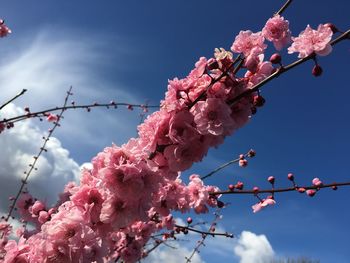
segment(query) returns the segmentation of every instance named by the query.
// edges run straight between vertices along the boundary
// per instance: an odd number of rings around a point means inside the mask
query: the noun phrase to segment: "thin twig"
[[[232,164],[239,162],[241,159],[241,157],[239,157],[237,158],[232,160],[228,162],[223,164],[217,168],[206,175],[199,178],[202,180],[203,180],[209,177],[223,169]],[[242,156],[246,157],[250,156],[251,150]]]
[[[209,232],[202,232],[202,236],[201,240],[199,240],[196,246],[193,250],[190,256],[185,258],[187,263],[191,262],[191,260],[195,254],[196,253],[198,253],[201,246],[205,245],[204,242],[206,239],[208,235],[210,235],[214,236],[213,234],[219,235],[223,235],[223,236],[232,238],[234,237],[233,234],[225,233],[218,234],[211,230],[217,225],[217,221],[220,219],[221,219],[220,213],[220,209],[219,209],[214,213],[215,215],[215,217],[211,224],[209,228]]]
[[[276,15],[281,15],[288,7],[292,2],[292,0],[287,0],[283,6],[276,12]]]
[[[13,101],[24,94],[27,90],[28,89],[23,89],[22,91],[12,98],[0,106],[0,110]]]
[[[313,186],[315,185],[309,186],[295,186],[287,188],[283,188],[267,189],[255,191],[253,190],[247,190],[229,191],[231,190],[225,191],[220,191],[208,193],[211,195],[215,195],[236,194],[251,194],[255,195],[261,193],[276,193],[294,191],[298,191],[298,189],[302,189],[309,190],[309,189],[316,190],[324,188],[329,188],[343,186],[350,186],[350,182],[344,182],[342,183],[336,183],[326,184],[319,186]]]
[[[159,106],[153,105],[148,105],[146,106],[142,104],[117,103],[111,102],[112,103],[107,103],[99,104],[99,103],[80,105],[74,105],[62,107],[49,108],[49,109],[44,110],[36,112],[33,112],[6,119],[1,120],[0,123],[7,123],[12,122],[12,123],[24,120],[25,119],[37,117],[39,118],[42,117],[46,117],[46,113],[53,112],[62,110],[77,109],[89,109],[97,107],[105,107],[109,108],[112,107],[116,108],[119,106],[125,106],[133,108],[159,108]]]
[[[13,211],[20,196],[21,195],[25,185],[27,184],[28,179],[31,174],[33,170],[38,170],[35,166],[39,158],[45,150],[46,151],[47,151],[46,146],[55,129],[59,126],[59,122],[63,116],[63,112],[65,111],[69,96],[73,93],[71,93],[72,88],[71,86],[65,98],[64,105],[65,106],[61,107],[61,111],[57,118],[57,121],[54,122],[54,127],[49,130],[49,134],[45,137],[44,142],[40,149],[39,153],[35,156],[34,157],[34,161],[29,165],[30,167],[29,171],[24,173],[26,174],[25,178],[21,180],[21,185],[15,197],[12,201],[9,211],[4,221],[8,221],[11,216]]]

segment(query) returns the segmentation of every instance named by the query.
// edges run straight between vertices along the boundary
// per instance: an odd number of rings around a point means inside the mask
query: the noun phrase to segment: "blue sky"
[[[211,57],[215,47],[229,48],[236,34],[241,30],[259,31],[270,16],[279,9],[283,2],[270,0],[236,1],[162,1],[158,0],[142,1],[56,1],[17,1],[3,0],[1,6],[1,15],[13,30],[13,34],[8,38],[1,40],[0,81],[2,87],[1,101],[25,87],[29,94],[18,100],[17,105],[22,107],[28,104],[37,109],[60,104],[69,85],[73,85],[76,102],[114,100],[156,104],[163,98],[168,79],[185,76],[200,56]],[[216,184],[223,188],[241,179],[249,187],[258,186],[269,187],[265,181],[268,176],[275,175],[278,186],[288,186],[287,173],[294,172],[298,184],[308,184],[316,176],[325,182],[349,181],[348,149],[350,145],[348,114],[350,92],[346,83],[350,65],[350,46],[348,41],[339,44],[329,56],[319,59],[325,73],[317,79],[311,75],[312,63],[307,63],[274,80],[261,90],[267,103],[250,122],[230,138],[217,150],[211,151],[206,160],[194,166],[190,172],[205,174],[219,165],[252,148],[257,151],[257,156],[251,160],[247,168],[231,167],[208,180],[208,184]],[[238,235],[244,230],[266,235],[277,256],[282,257],[306,256],[326,262],[349,262],[348,242],[350,213],[348,208],[349,188],[343,188],[336,191],[322,190],[313,199],[296,193],[278,195],[276,207],[267,209],[257,214],[252,213],[250,206],[257,201],[252,197],[244,196],[224,197],[231,205],[225,210],[221,227]],[[69,112],[57,137],[73,159],[79,164],[87,162],[99,151],[113,142],[120,144],[136,134],[136,126],[139,120],[137,112],[95,110],[90,114],[83,112]],[[348,12],[350,5],[348,0],[328,1],[295,1],[284,15],[290,22],[292,34],[296,35],[309,24],[316,28],[319,23],[332,22],[344,31],[350,27]],[[201,257],[207,262],[213,262],[213,254],[208,247]],[[228,262],[239,262],[231,253],[221,257]],[[288,62],[296,59],[294,55],[283,59]]]

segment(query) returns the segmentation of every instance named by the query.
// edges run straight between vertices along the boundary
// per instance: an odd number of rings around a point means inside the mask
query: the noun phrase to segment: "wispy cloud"
[[[128,47],[122,39],[117,39],[106,36],[99,36],[95,31],[93,35],[61,28],[45,28],[39,33],[16,39],[16,44],[5,46],[0,53],[2,57],[0,68],[0,83],[2,90],[0,97],[0,101],[4,101],[24,88],[29,89],[27,93],[15,102],[17,106],[29,106],[33,111],[62,105],[67,90],[72,85],[74,95],[72,99],[77,103],[108,102],[113,99],[120,102],[142,103],[141,99],[130,93],[126,87],[119,83],[115,83],[118,74],[118,66],[114,65],[117,60],[121,65],[128,51]],[[81,110],[67,112],[61,128],[57,134],[61,141],[68,144],[73,148],[79,147],[83,152],[101,149],[103,145],[110,145],[112,141],[119,143],[124,142],[130,137],[136,135],[135,129],[138,122],[138,113],[127,112],[120,109],[107,112],[106,109],[93,109],[91,113],[87,113]],[[115,71],[113,83],[107,78],[105,72],[113,67]]]

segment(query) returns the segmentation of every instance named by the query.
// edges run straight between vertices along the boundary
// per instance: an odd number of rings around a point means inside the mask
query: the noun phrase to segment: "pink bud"
[[[315,65],[312,70],[312,74],[316,77],[321,76],[323,72],[323,70],[319,65]]]
[[[39,214],[38,221],[42,224],[44,224],[48,220],[50,216],[48,212],[44,211],[40,211]]]
[[[253,190],[253,191],[256,195],[259,191],[259,188],[258,187],[254,187]]]
[[[294,175],[291,173],[290,172],[287,176],[290,181],[294,181]]]
[[[315,178],[312,180],[312,184],[316,186],[322,186],[323,183],[322,182],[319,178]]]
[[[187,223],[190,224],[193,222],[192,218],[190,217],[187,218]]]
[[[253,97],[253,105],[257,107],[261,107],[265,104],[265,100],[261,95],[257,95]]]
[[[271,182],[269,183],[274,184],[275,180],[274,176],[269,176],[267,180],[269,181],[267,182]]]
[[[241,181],[237,182],[237,184],[235,186],[236,189],[241,190],[242,190],[244,186],[243,182],[239,182]]]
[[[281,58],[282,59],[280,54],[278,53],[273,54],[270,58],[270,62],[273,64],[279,64],[281,62]]]
[[[316,191],[312,189],[308,189],[307,191],[306,189],[306,194],[311,197],[313,197],[316,193]]]
[[[45,209],[45,205],[40,201],[36,201],[32,206],[30,210],[31,213],[35,215],[38,215],[40,211],[44,210]]]
[[[245,159],[241,160],[239,160],[239,166],[242,167],[246,167],[248,165],[248,161]]]
[[[323,25],[329,27],[332,31],[334,33],[340,32],[339,31],[336,26],[332,23],[327,23]]]
[[[230,191],[234,191],[235,187],[233,184],[230,184],[228,187]]]
[[[257,154],[256,153],[252,148],[250,151],[249,149],[248,156],[249,157],[253,157]]]
[[[52,113],[48,114],[47,119],[48,122],[53,122],[58,120],[58,119],[57,115],[51,114]]]
[[[307,190],[305,188],[301,187],[300,187],[296,190],[300,193],[303,193]]]

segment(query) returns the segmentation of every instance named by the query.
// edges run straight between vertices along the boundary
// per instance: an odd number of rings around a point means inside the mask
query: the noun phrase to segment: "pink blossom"
[[[183,171],[191,167],[193,163],[202,160],[202,159],[206,153],[207,149],[203,143],[196,139],[188,141],[188,143],[184,145],[178,144],[180,145],[171,145],[166,147],[164,151],[164,157],[167,159],[170,170],[175,171]]]
[[[200,101],[190,110],[194,116],[194,122],[196,123],[198,132],[203,135],[210,134],[218,136],[219,135],[227,135],[231,134],[235,126],[234,122],[230,115],[231,111],[230,107],[224,102],[220,99],[213,98],[209,98],[205,101]]]
[[[58,120],[58,119],[57,115],[56,115],[49,113],[47,117],[47,121],[49,122],[53,122]]]
[[[5,248],[6,254],[3,262],[6,263],[18,263],[16,262],[25,263],[30,262],[28,257],[28,253],[30,249],[29,245],[25,244],[25,239],[21,238],[20,239],[18,243],[18,244],[13,240],[9,240],[6,245]]]
[[[251,88],[252,87],[262,81],[266,78],[272,74],[273,68],[271,62],[265,61],[263,61],[263,57],[260,57],[260,61],[256,68],[255,72],[247,71],[245,75],[249,80],[247,87]]]
[[[275,15],[267,21],[265,26],[262,31],[262,35],[269,41],[273,42],[274,45],[277,50],[280,50],[291,41],[291,33],[289,29],[289,22],[279,15]]]
[[[39,223],[44,224],[50,217],[50,216],[47,211],[41,211],[39,212],[38,221]]]
[[[254,213],[258,212],[269,205],[274,205],[276,204],[275,200],[271,198],[268,198],[252,206],[253,212]]]
[[[200,57],[200,58],[195,64],[195,69],[192,70],[189,75],[190,77],[194,77],[199,78],[204,74],[207,64],[207,59],[204,57]]]
[[[102,207],[103,199],[98,189],[87,186],[82,186],[77,193],[73,194],[71,198],[72,202],[77,206],[79,206],[85,209],[86,213],[91,217],[91,221],[95,223],[99,222],[99,218]]]
[[[32,216],[30,212],[29,213],[29,209],[34,203],[34,198],[28,193],[22,193],[17,203],[17,207],[20,214],[23,219],[27,221],[31,221],[32,220]]]
[[[180,80],[177,78],[172,79],[174,80],[169,80],[168,83],[168,90],[165,95],[165,99],[161,102],[161,107],[168,112],[169,112],[176,110],[180,110],[186,107],[186,103],[188,99],[186,92],[185,93],[186,88],[184,84],[184,80]]]
[[[249,56],[252,53],[253,49],[256,54],[262,54],[267,47],[267,46],[264,42],[264,38],[261,33],[262,32],[254,33],[249,30],[245,31],[240,31],[240,32],[236,37],[234,42],[231,48],[232,51],[238,53],[243,53],[245,57]]]
[[[192,82],[191,84],[192,86],[190,90],[189,88],[188,94],[188,98],[192,101],[196,100],[203,92],[205,92],[212,81],[211,77],[208,75],[206,74],[194,80],[193,78],[191,81]]]
[[[199,137],[199,134],[195,128],[193,127],[194,123],[194,118],[192,114],[187,111],[181,111],[177,113],[171,118],[169,125],[169,138],[171,139],[173,143],[185,144],[194,138]]]
[[[323,185],[322,181],[318,178],[314,178],[312,181],[312,184],[316,186],[318,186],[318,187]]]
[[[314,52],[318,55],[322,56],[326,56],[332,51],[332,47],[330,43],[333,33],[330,27],[322,24],[320,24],[317,30],[312,29],[308,24],[305,30],[300,33],[298,37],[292,37],[293,43],[288,49],[288,53],[290,54],[295,52],[299,52],[298,58],[304,58],[310,55]]]
[[[189,194],[190,198],[190,202],[189,205],[195,209],[193,210],[197,213],[205,213],[209,210],[208,209],[206,205],[209,198],[209,193],[204,185],[202,180],[198,177],[200,176],[194,174],[190,176],[190,182],[187,187]]]
[[[168,134],[169,122],[171,115],[162,109],[161,111],[154,112],[154,113],[148,116],[144,123],[138,126],[139,135],[145,150],[147,150],[150,152],[154,152],[156,148],[157,144],[160,145],[169,144],[169,139],[164,135]]]
[[[29,208],[29,212],[36,216],[38,216],[39,212],[45,209],[45,204],[40,201],[35,201],[35,203]]]
[[[101,222],[111,224],[114,228],[118,229],[124,227],[128,225],[134,221],[140,218],[138,208],[138,203],[133,203],[126,201],[127,197],[123,199],[118,197],[113,196],[108,198],[104,202],[102,206],[100,217]]]

